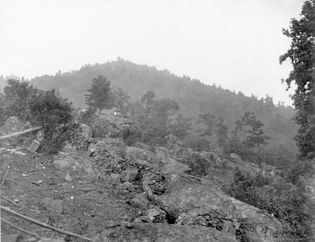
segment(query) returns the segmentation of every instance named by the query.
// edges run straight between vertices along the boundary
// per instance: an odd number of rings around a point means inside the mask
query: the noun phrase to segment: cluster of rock
[[[129,197],[126,202],[137,211],[136,215],[130,222],[110,227],[98,234],[98,240],[103,241],[238,241],[242,238],[246,238],[250,241],[278,241],[281,230],[281,223],[271,215],[257,208],[237,200],[224,193],[221,188],[222,184],[231,179],[235,168],[243,169],[251,173],[263,173],[259,167],[249,165],[233,154],[231,160],[220,159],[216,154],[208,152],[198,152],[182,147],[179,141],[169,142],[169,148],[161,147],[152,147],[140,142],[133,142],[126,145],[120,138],[126,132],[133,137],[140,137],[140,131],[132,121],[123,118],[106,116],[93,121],[91,127],[86,126],[78,136],[82,136],[86,145],[79,150],[75,147],[69,146],[67,150],[57,156],[54,163],[59,170],[64,171],[65,179],[70,181],[72,172],[80,172],[82,176],[96,177],[105,176],[113,181],[119,191]]]
[[[237,200],[223,192],[221,187],[232,179],[235,168],[253,175],[260,174],[266,176],[274,175],[272,167],[262,167],[242,161],[237,155],[232,154],[230,159],[222,159],[214,153],[208,152],[199,152],[183,147],[182,142],[173,136],[168,137],[166,147],[153,147],[140,142],[141,132],[133,121],[121,117],[106,115],[93,120],[90,126],[83,123],[61,153],[55,156],[54,165],[63,175],[65,182],[71,183],[76,175],[87,178],[91,181],[99,179],[110,180],[124,197],[127,204],[136,212],[134,217],[128,222],[124,221],[117,225],[106,228],[96,236],[99,241],[238,241],[245,238],[251,241],[278,241],[281,230],[281,223],[271,215],[257,208]],[[2,134],[18,132],[26,128],[18,119],[13,117],[7,121],[5,125],[0,128]],[[43,204],[52,204],[49,199]]]

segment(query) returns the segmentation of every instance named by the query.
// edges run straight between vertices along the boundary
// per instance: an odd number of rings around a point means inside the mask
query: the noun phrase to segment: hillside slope
[[[91,84],[91,80],[98,75],[103,75],[111,81],[113,86],[117,86],[123,89],[134,99],[140,99],[146,91],[152,90],[157,94],[157,98],[162,98],[166,97],[176,100],[179,104],[181,113],[195,121],[197,120],[200,113],[211,113],[223,118],[230,128],[236,120],[247,111],[255,112],[257,117],[265,124],[265,132],[272,137],[271,142],[275,144],[286,144],[289,142],[293,150],[296,147],[292,141],[294,136],[295,128],[292,118],[294,115],[294,108],[279,105],[275,106],[272,101],[272,98],[258,99],[254,96],[248,97],[241,93],[236,93],[219,87],[207,85],[185,76],[183,77],[175,76],[166,70],[160,71],[154,67],[150,67],[143,65],[139,65],[120,59],[119,60],[103,64],[87,65],[83,66],[81,70],[63,73],[58,73],[54,76],[45,75],[32,79],[31,83],[41,89],[57,89],[61,94],[69,99],[76,107],[84,107],[84,95]]]

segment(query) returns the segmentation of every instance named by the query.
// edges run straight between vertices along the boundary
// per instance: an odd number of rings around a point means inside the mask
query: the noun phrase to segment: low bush
[[[225,188],[227,193],[239,200],[254,206],[271,214],[281,222],[283,226],[283,236],[289,239],[305,239],[310,237],[310,216],[306,211],[305,207],[307,202],[307,198],[304,194],[304,189],[301,183],[294,185],[285,180],[280,178],[274,179],[266,179],[262,177],[252,177],[237,170],[236,169],[232,183],[229,186]]]

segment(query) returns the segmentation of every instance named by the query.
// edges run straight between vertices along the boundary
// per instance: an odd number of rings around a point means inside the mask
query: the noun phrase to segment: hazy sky
[[[167,69],[176,74],[189,76],[210,84],[214,83],[228,89],[242,92],[248,95],[254,94],[260,97],[267,94],[273,97],[276,102],[280,100],[291,103],[281,78],[285,78],[291,68],[289,64],[279,66],[279,56],[288,49],[290,42],[282,33],[282,28],[288,26],[291,18],[298,17],[304,0],[136,0],[0,0],[0,74],[8,75],[12,74],[29,78],[44,74],[54,74],[59,70],[63,71],[76,70],[84,64],[102,63],[120,57],[141,64],[153,65],[160,69]]]

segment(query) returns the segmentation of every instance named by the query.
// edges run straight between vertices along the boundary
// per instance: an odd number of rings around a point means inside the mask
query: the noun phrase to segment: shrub
[[[291,183],[289,183],[283,179],[279,179],[269,180],[262,177],[252,177],[247,174],[244,174],[236,169],[232,183],[226,188],[226,192],[237,199],[247,203],[267,212],[274,215],[282,224],[284,229],[283,231],[285,238],[296,239],[301,239],[310,237],[310,217],[305,210],[305,206],[307,202],[307,198],[304,194],[304,190],[302,185],[296,186]]]
[[[96,117],[96,113],[97,109],[92,107],[88,107],[86,110],[80,113],[78,118],[79,122],[86,124],[90,124],[91,121]]]
[[[50,153],[55,153],[59,151],[64,145],[65,141],[69,140],[72,134],[77,127],[73,120],[71,104],[65,99],[56,96],[54,91],[48,91],[43,93],[35,98],[30,102],[30,109],[33,116],[33,124],[40,125],[43,127],[44,133],[44,140],[41,146],[41,150]]]
[[[293,164],[283,172],[283,176],[287,181],[292,183],[293,184],[299,185],[300,183],[300,177],[303,176],[308,176],[312,174],[313,172],[312,163],[315,161],[309,160],[301,160],[303,161],[299,161]]]

